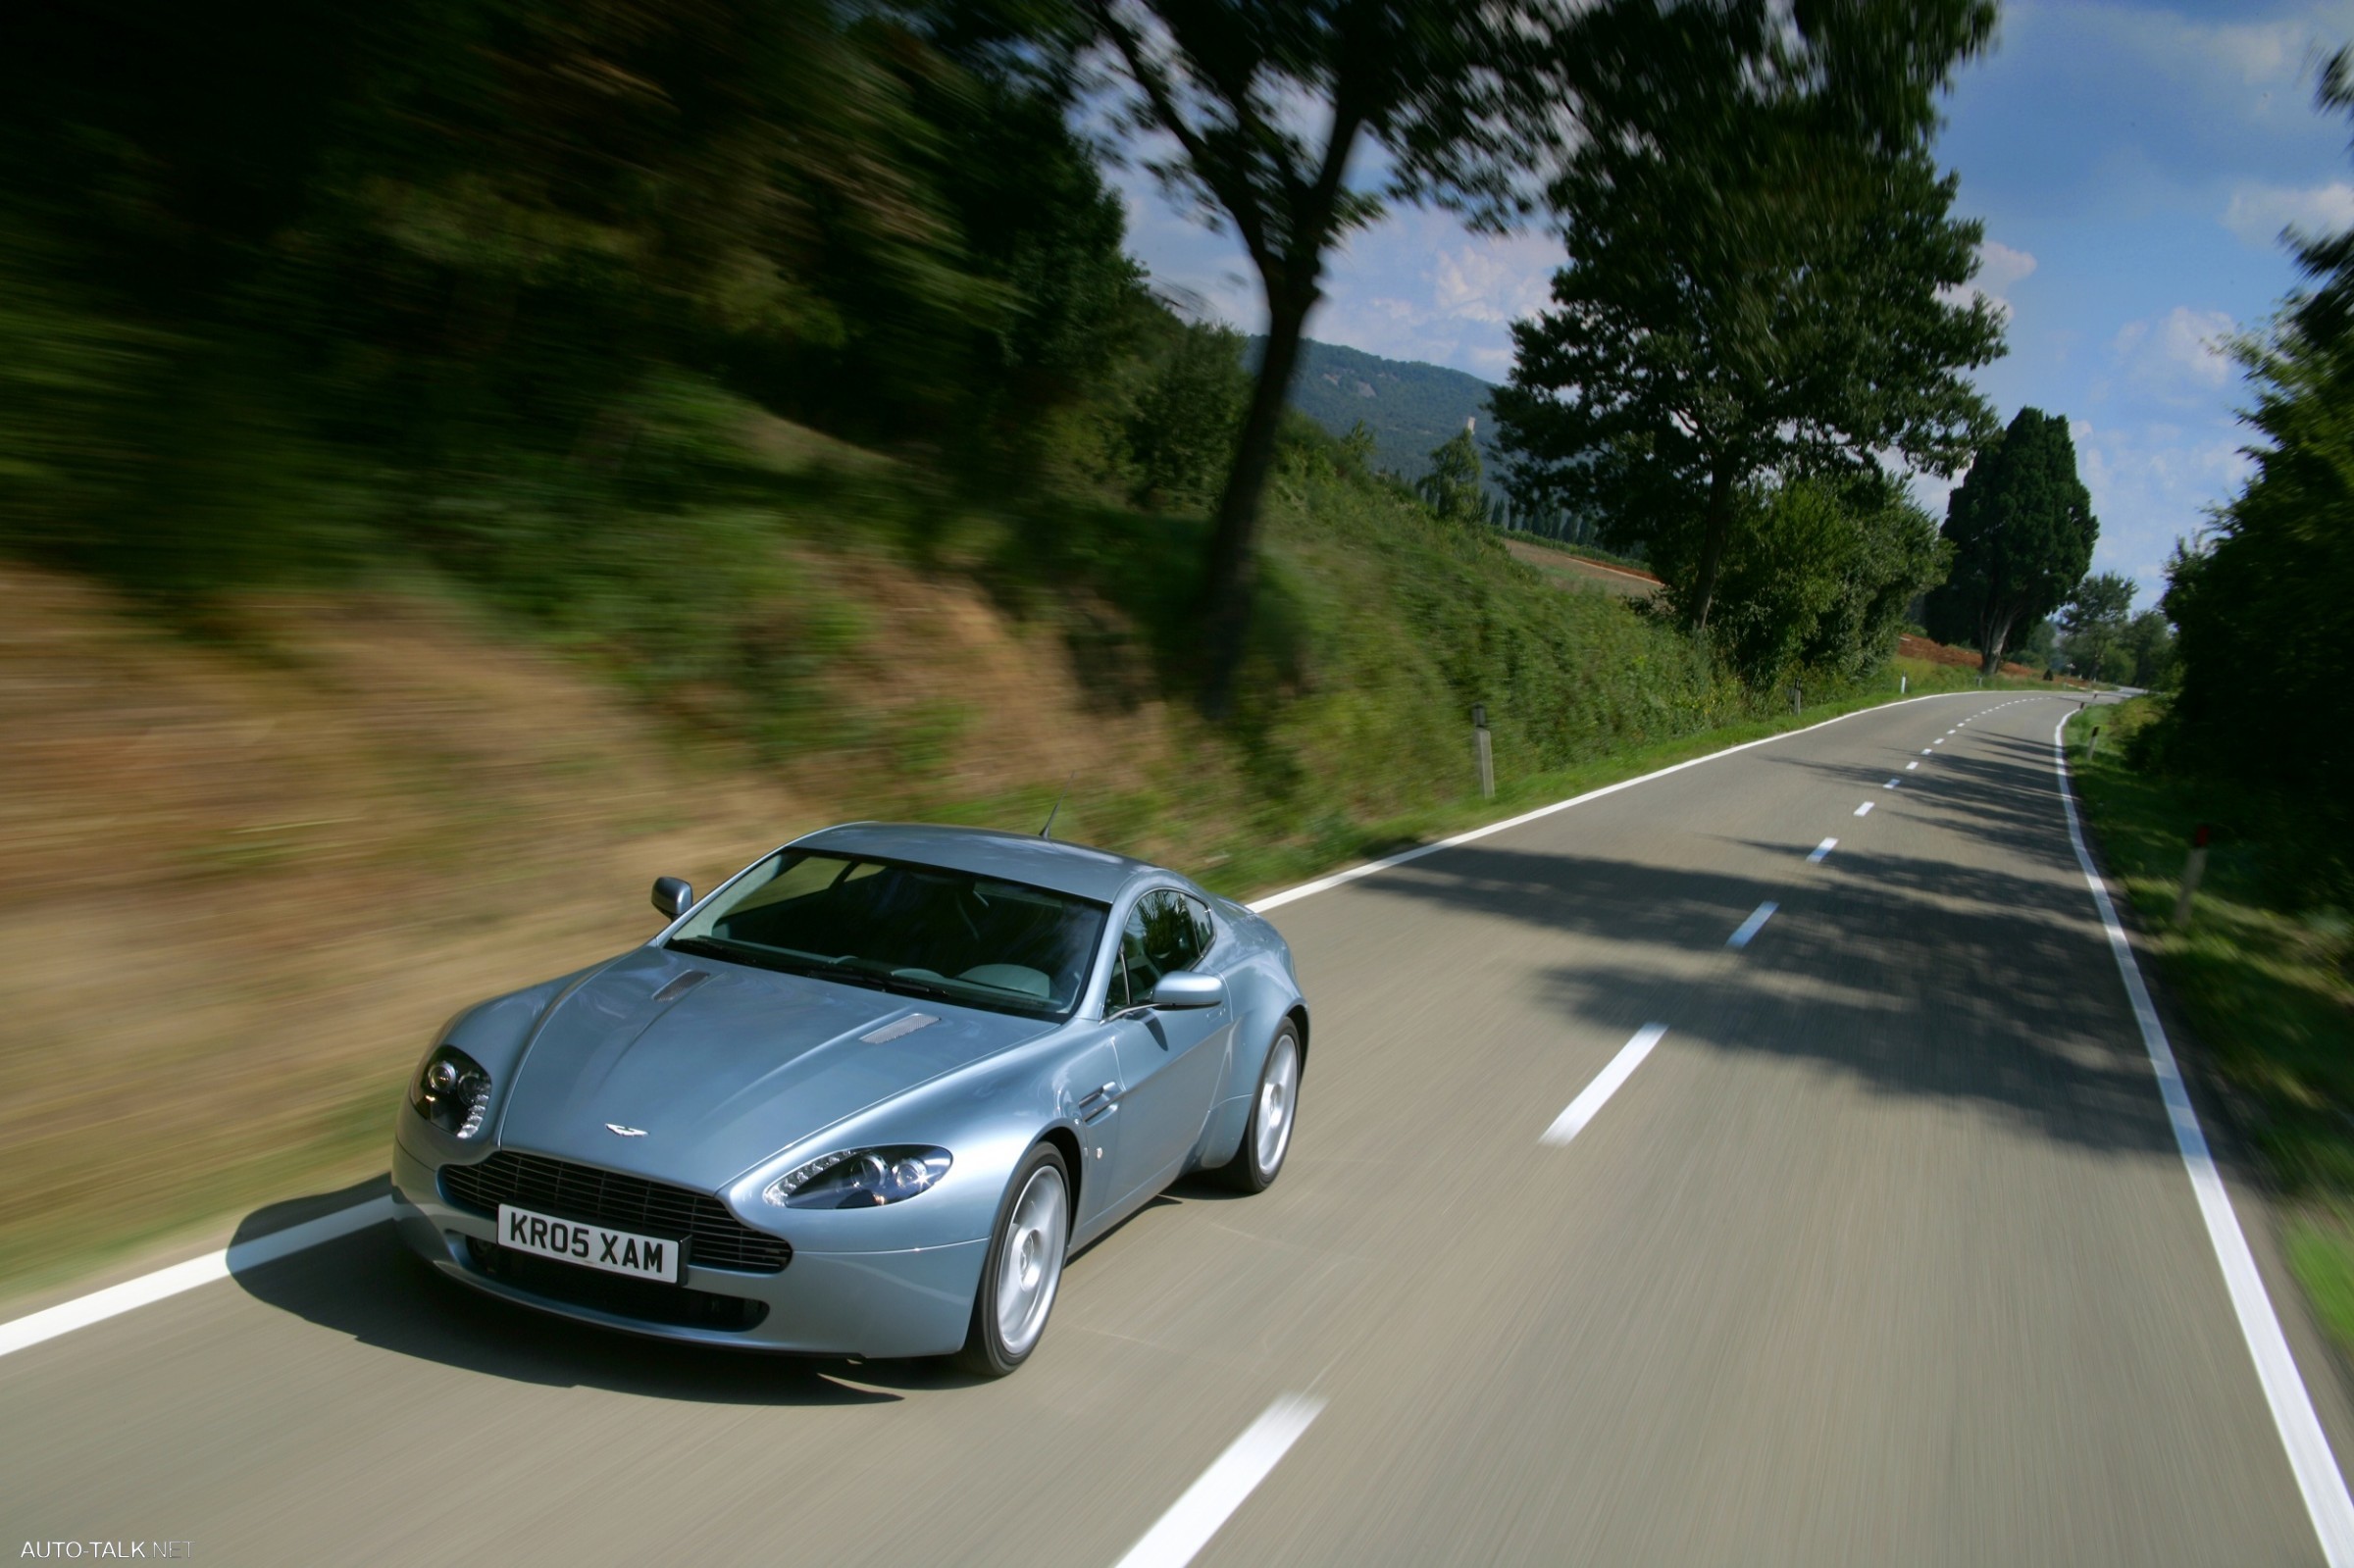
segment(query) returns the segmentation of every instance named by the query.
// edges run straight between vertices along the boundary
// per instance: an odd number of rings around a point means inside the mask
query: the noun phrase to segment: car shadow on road
[[[861,1385],[887,1382],[905,1388],[949,1388],[970,1380],[948,1370],[896,1368],[877,1378],[878,1366],[677,1343],[603,1330],[537,1313],[471,1290],[438,1275],[408,1251],[388,1225],[377,1225],[276,1261],[231,1271],[238,1285],[254,1298],[364,1344],[469,1373],[553,1387],[584,1387],[652,1398],[738,1405],[849,1405],[896,1402],[901,1394]],[[233,1247],[306,1220],[371,1200],[388,1189],[385,1177],[256,1211],[240,1225]]]

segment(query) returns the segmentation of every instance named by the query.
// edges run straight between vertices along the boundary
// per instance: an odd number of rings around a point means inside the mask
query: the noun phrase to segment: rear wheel
[[[995,1378],[1011,1372],[1030,1356],[1042,1337],[1058,1286],[1069,1236],[1069,1176],[1060,1154],[1043,1143],[1032,1150],[1010,1181],[984,1265],[966,1343],[955,1359],[966,1371]]]
[[[1291,1139],[1303,1064],[1295,1024],[1288,1017],[1280,1026],[1268,1051],[1253,1099],[1251,1112],[1237,1155],[1221,1172],[1230,1184],[1248,1192],[1263,1191],[1280,1175]]]

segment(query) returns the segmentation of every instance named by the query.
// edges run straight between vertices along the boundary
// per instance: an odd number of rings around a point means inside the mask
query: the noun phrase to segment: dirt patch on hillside
[[[1596,584],[1607,590],[1630,598],[1648,598],[1663,585],[1660,580],[1647,574],[1609,565],[1523,540],[1506,536],[1506,548],[1516,558],[1539,569],[1566,585]]]
[[[137,609],[71,578],[0,562],[0,954],[1,1067],[11,1089],[0,1101],[0,1275],[30,1288],[102,1236],[128,1246],[233,1208],[380,1171],[402,1081],[435,1027],[460,1005],[609,957],[657,928],[646,887],[661,873],[708,885],[769,846],[830,820],[917,814],[945,797],[1030,817],[1041,780],[1081,772],[1077,792],[1106,794],[1166,772],[1174,754],[1158,708],[1111,716],[1089,713],[1059,637],[1009,624],[975,590],[883,562],[829,556],[810,570],[866,611],[870,632],[826,671],[821,715],[855,714],[861,733],[767,760],[679,732],[574,663],[489,634],[449,605],[402,597],[290,596],[237,606],[238,644],[208,648],[148,627]]]
[[[1982,663],[1980,655],[1970,649],[1958,648],[1908,633],[1899,637],[1898,655],[1943,665],[1976,668]],[[2000,674],[2029,680],[2042,679],[2043,672],[2014,661],[2006,661],[2001,665]],[[2081,688],[2084,683],[2065,678],[2055,678],[2056,683]]]

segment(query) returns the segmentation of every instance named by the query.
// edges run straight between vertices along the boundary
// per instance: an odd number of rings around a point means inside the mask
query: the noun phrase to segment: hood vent
[[[939,1022],[936,1016],[919,1013],[911,1013],[859,1037],[863,1043],[880,1044],[896,1040]]]
[[[710,978],[709,972],[698,970],[690,970],[675,978],[653,994],[651,1001],[658,1003],[669,1003],[683,996]]]

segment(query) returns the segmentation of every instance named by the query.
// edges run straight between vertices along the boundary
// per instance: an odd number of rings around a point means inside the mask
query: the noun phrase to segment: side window
[[[1128,934],[1124,931],[1109,970],[1104,1006],[1106,1016],[1134,1005],[1127,980],[1129,940]]]
[[[1194,924],[1197,936],[1196,961],[1204,956],[1215,944],[1215,929],[1207,907],[1200,901],[1186,895],[1182,900]]]
[[[1210,931],[1206,909],[1176,891],[1161,889],[1145,893],[1133,907],[1122,930],[1117,962],[1107,986],[1106,1012],[1144,1003],[1162,974],[1194,968],[1206,950]]]
[[[1145,956],[1151,966],[1153,979],[1173,971],[1191,969],[1203,952],[1200,934],[1185,896],[1170,890],[1154,890],[1139,900],[1138,911],[1142,919]]]

